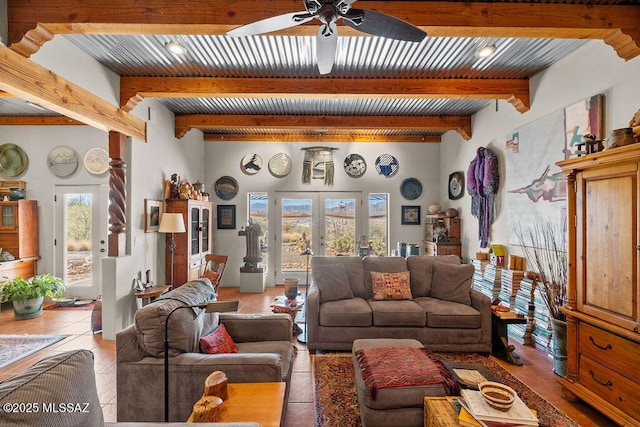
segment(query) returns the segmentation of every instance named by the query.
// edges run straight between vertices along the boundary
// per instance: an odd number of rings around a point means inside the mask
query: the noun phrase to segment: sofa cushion
[[[453,264],[460,264],[460,257],[453,255],[442,255],[438,256],[411,256],[407,258],[407,265],[408,269],[411,273],[411,285],[413,298],[429,296],[431,291],[433,274],[433,265],[438,262]]]
[[[157,357],[164,357],[164,336],[166,317],[177,307],[208,302],[214,300],[216,295],[212,285],[207,279],[198,279],[187,283],[165,294],[160,298],[136,311],[134,321],[140,349],[148,356]],[[185,308],[175,311],[170,318],[168,332],[170,355],[174,356],[184,352],[200,352],[199,341],[200,337],[209,333],[218,325],[219,313],[204,313],[204,309],[194,308]]]
[[[237,353],[239,349],[227,331],[224,324],[220,324],[212,333],[199,339],[202,352],[210,354],[229,353]]]
[[[364,298],[365,294],[364,286],[363,263],[363,258],[356,256],[313,256],[311,259],[311,272],[315,280],[316,275],[320,272],[321,269],[334,269],[338,265],[343,265],[347,271],[352,292],[355,297]]]
[[[429,297],[421,297],[413,300],[413,301],[421,306],[426,313],[426,326],[433,328],[477,329],[481,327],[481,315],[479,311],[469,305],[462,304]]]
[[[379,301],[372,300],[368,302],[371,308],[373,321],[373,326],[387,326],[402,327],[406,326],[415,327],[424,327],[426,324],[426,315],[424,309],[413,301],[407,300]]]
[[[0,405],[15,404],[35,405],[39,405],[37,411],[2,411],[0,424],[16,426],[20,425],[60,427],[73,426],[103,426],[103,413],[97,392],[94,368],[94,354],[88,350],[74,350],[51,355],[22,372],[0,383]],[[60,411],[61,404],[66,411]]]
[[[327,302],[353,298],[354,295],[350,285],[349,278],[345,265],[341,263],[337,263],[330,268],[317,268],[314,272],[314,279],[320,291],[320,304]]]
[[[331,301],[320,305],[319,316],[319,326],[325,326],[350,327],[366,327],[372,325],[372,314],[370,306],[364,299],[355,297],[348,300]]]
[[[373,299],[373,292],[370,272],[376,272],[396,273],[400,272],[407,271],[406,259],[402,257],[386,257],[368,256],[363,258],[364,278],[364,298],[368,300]]]
[[[373,296],[373,300],[397,300],[412,299],[410,284],[410,273],[407,271],[396,273],[375,272],[370,272],[372,284]]]
[[[470,293],[472,286],[474,268],[472,264],[454,265],[442,263],[433,263],[433,281],[430,296],[438,299],[470,305],[471,301]]]

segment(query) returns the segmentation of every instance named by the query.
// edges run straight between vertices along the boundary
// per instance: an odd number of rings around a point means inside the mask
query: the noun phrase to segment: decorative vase
[[[36,297],[38,298],[29,299],[21,302],[13,301],[14,311],[14,317],[18,320],[34,318],[42,315],[43,311],[43,303],[44,297]]]
[[[435,214],[440,212],[441,208],[441,205],[438,203],[436,202],[429,206],[428,205],[428,210],[431,214]]]
[[[295,300],[298,294],[298,279],[296,278],[285,278],[284,281],[284,285],[285,295],[288,301],[289,300]]]
[[[566,321],[559,320],[551,317],[552,331],[552,341],[553,347],[552,351],[553,359],[553,372],[562,377],[565,377],[567,373],[567,325]]]
[[[21,200],[19,199],[24,199],[26,195],[25,190],[21,188],[10,188],[9,195],[9,199],[12,201]]]

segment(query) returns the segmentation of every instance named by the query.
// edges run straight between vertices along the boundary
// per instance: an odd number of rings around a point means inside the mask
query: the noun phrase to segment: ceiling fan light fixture
[[[491,44],[487,44],[478,48],[475,52],[475,57],[481,59],[487,58],[495,53],[496,49],[495,45]]]
[[[180,56],[184,55],[188,52],[187,51],[186,47],[179,43],[174,41],[170,41],[165,43],[165,48],[171,53],[175,55],[180,55]]]

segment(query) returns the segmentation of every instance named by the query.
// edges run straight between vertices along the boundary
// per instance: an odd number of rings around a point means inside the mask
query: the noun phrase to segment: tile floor
[[[116,384],[115,341],[102,340],[101,333],[93,334],[90,330],[91,311],[75,310],[45,310],[43,316],[33,319],[19,321],[13,320],[13,312],[10,304],[3,304],[0,313],[0,334],[66,334],[70,336],[61,341],[0,370],[0,381],[22,371],[37,361],[49,355],[63,351],[80,348],[91,349],[95,355],[96,382],[106,421],[116,421]],[[522,346],[514,343],[524,363],[524,366],[515,366],[504,363],[504,367],[533,389],[583,426],[615,426],[609,420],[588,406],[581,403],[571,403],[562,398],[561,389],[552,370],[552,361],[546,354],[531,347]],[[294,365],[285,427],[310,427],[314,425],[313,389],[310,356],[304,344],[296,343],[298,350]],[[266,293],[258,294],[240,293],[238,288],[228,287],[220,289],[220,299],[240,299],[240,312],[248,313],[269,312],[273,299],[283,293],[283,289],[279,287],[267,289]]]

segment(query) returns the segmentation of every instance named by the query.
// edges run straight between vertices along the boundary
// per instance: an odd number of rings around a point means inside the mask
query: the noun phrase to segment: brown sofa
[[[307,298],[307,347],[312,353],[316,350],[351,350],[354,340],[372,338],[414,338],[431,350],[451,352],[458,351],[491,352],[491,299],[472,288],[473,266],[461,263],[458,256],[411,256],[406,259],[402,257],[328,257],[316,256],[311,259],[311,281]],[[406,271],[410,272],[411,299],[378,301],[373,299],[371,272],[396,273]]]
[[[270,314],[205,313],[198,309],[185,308],[172,313],[169,325],[169,381],[170,421],[185,421],[191,413],[193,404],[202,396],[206,376],[215,371],[223,371],[231,383],[254,382],[277,382],[282,381],[287,382],[283,412],[285,413],[293,362],[294,350],[292,339],[292,320],[288,314]],[[195,304],[209,301],[216,296],[209,279],[200,279],[188,283],[166,294],[152,303],[141,308],[136,313],[134,323],[116,335],[117,383],[117,422],[152,421],[164,421],[164,333],[166,316],[177,306]],[[200,352],[199,338],[208,334],[219,325],[223,323],[238,348],[238,353],[220,354],[207,354]]]

